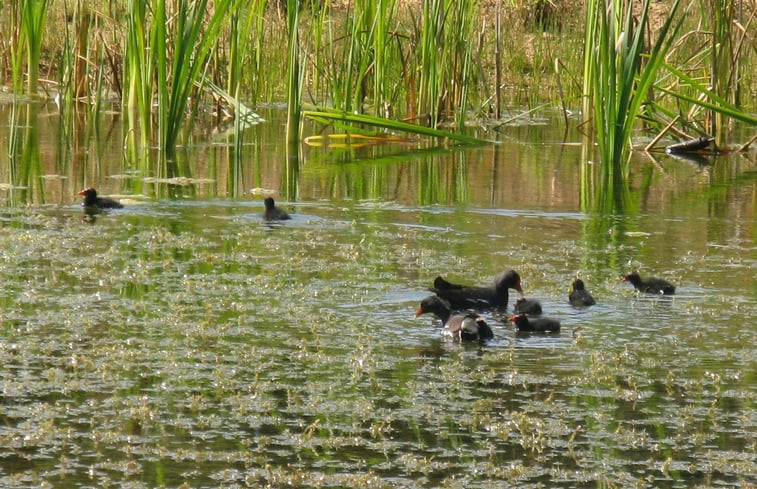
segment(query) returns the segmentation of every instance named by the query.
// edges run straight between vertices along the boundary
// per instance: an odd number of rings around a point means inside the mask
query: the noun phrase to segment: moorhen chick
[[[275,202],[272,197],[268,197],[264,199],[265,210],[263,216],[265,220],[286,220],[291,219],[290,215],[282,209],[275,207]]]
[[[586,289],[584,282],[580,279],[575,279],[572,284],[572,289],[569,295],[569,303],[573,306],[579,307],[595,305],[596,301]]]
[[[664,295],[673,295],[675,292],[675,286],[665,280],[657,278],[651,278],[644,281],[636,271],[627,275],[623,279],[623,281],[631,283],[635,288],[637,290],[644,293]]]
[[[522,294],[521,281],[519,274],[513,270],[506,270],[498,275],[491,286],[487,287],[470,286],[451,283],[439,276],[434,281],[434,286],[429,290],[450,303],[452,309],[488,309],[502,307],[506,308],[508,303],[508,289],[513,288]]]
[[[522,297],[517,299],[514,305],[514,310],[515,314],[542,315],[542,309],[541,305],[538,301],[524,298]]]
[[[481,341],[493,338],[493,332],[483,318],[472,312],[452,312],[449,302],[437,296],[429,296],[421,301],[420,305],[415,314],[415,318],[423,314],[431,313],[437,316],[443,324],[442,335],[457,341],[462,340],[477,340]]]
[[[98,196],[95,188],[89,187],[79,192],[84,198],[82,204],[83,207],[91,209],[108,209],[123,208],[123,204],[113,199]]]
[[[522,314],[520,314],[509,318],[515,325],[519,332],[529,332],[552,333],[556,333],[560,331],[560,321],[550,318],[530,318]]]

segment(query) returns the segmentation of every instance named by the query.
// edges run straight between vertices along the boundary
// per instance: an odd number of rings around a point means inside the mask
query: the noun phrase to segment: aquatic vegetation
[[[303,116],[318,121],[326,123],[340,122],[340,127],[356,132],[360,135],[362,124],[380,128],[387,131],[400,132],[448,139],[470,144],[488,144],[488,141],[463,134],[440,130],[399,121],[395,121],[363,114],[352,114],[334,110],[319,108],[315,110],[308,110],[303,112]],[[384,140],[392,143],[391,133]],[[378,136],[373,132],[372,137]]]
[[[173,159],[180,134],[185,125],[190,97],[204,78],[202,74],[206,67],[206,62],[213,47],[218,41],[221,28],[234,6],[233,0],[224,0],[213,5],[209,19],[205,15],[208,10],[208,1],[190,2],[182,1],[177,3],[175,15],[167,18],[166,1],[160,1],[149,11],[143,0],[133,0],[129,5],[127,16],[127,39],[124,59],[126,60],[124,106],[137,108],[137,114],[130,117],[132,132],[140,135],[142,151],[146,151],[152,139],[152,105],[157,101],[157,145]],[[167,54],[170,47],[171,57]]]
[[[641,109],[656,78],[660,66],[676,37],[676,33],[681,24],[680,19],[675,22],[679,1],[675,0],[662,27],[658,30],[655,44],[648,52],[643,65],[644,41],[649,29],[649,0],[643,3],[638,24],[634,21],[632,4],[616,0],[611,0],[609,4],[604,0],[587,1],[586,34],[584,60],[584,114],[591,114],[591,124],[596,132],[595,139],[603,168],[607,168],[608,183],[626,175],[632,135]]]
[[[32,97],[36,97],[38,92],[39,74],[43,37],[47,15],[48,0],[22,0],[18,2],[12,2],[7,11],[10,13],[10,27],[15,30],[8,44],[12,70],[12,80],[14,91],[19,94],[24,91],[23,87],[24,75],[26,76],[26,94]]]
[[[301,64],[300,41],[299,31],[300,27],[300,4],[298,0],[287,0],[287,30],[289,34],[287,49],[287,123],[286,127],[288,147],[296,145],[300,141],[301,115],[301,103],[304,75],[304,70]],[[290,152],[292,157],[296,157],[297,151]]]
[[[438,340],[438,331],[412,324],[413,292],[443,265],[453,274],[491,268],[490,260],[524,262],[530,289],[552,310],[565,303],[564,290],[551,291],[552,272],[542,279],[529,264],[539,260],[541,271],[559,267],[584,253],[575,247],[551,252],[490,235],[493,227],[507,235],[517,227],[527,237],[561,219],[566,228],[555,236],[564,244],[572,241],[571,217],[534,213],[493,217],[469,212],[456,218],[456,230],[443,230],[450,217],[429,206],[412,209],[347,202],[336,205],[319,204],[299,210],[322,219],[270,231],[240,208],[233,219],[220,219],[229,209],[220,203],[178,205],[153,214],[150,208],[84,225],[73,212],[57,218],[38,212],[12,217],[26,227],[3,226],[0,271],[7,279],[2,298],[0,353],[7,359],[0,373],[10,422],[0,436],[7,450],[23,450],[36,464],[45,464],[35,453],[66,455],[68,470],[54,475],[72,485],[95,479],[104,484],[133,479],[179,486],[189,472],[196,483],[328,485],[348,484],[353,487],[458,484],[479,488],[491,483],[536,484],[549,478],[557,487],[572,487],[580,483],[626,485],[647,476],[663,487],[673,487],[690,477],[734,486],[755,468],[745,421],[753,414],[750,371],[753,330],[740,328],[742,337],[728,340],[730,317],[716,318],[729,304],[705,305],[697,311],[675,302],[664,308],[626,302],[622,288],[608,279],[591,281],[604,302],[596,317],[573,311],[566,321],[583,326],[581,348],[567,334],[555,340],[518,339],[510,326],[494,321],[496,339],[489,345],[449,345]],[[717,272],[728,268],[744,278],[750,272],[732,267],[749,259],[735,249],[715,248]],[[2,463],[7,484],[16,476],[50,478],[9,456]],[[701,321],[703,313],[714,320],[702,340],[679,327]],[[692,223],[646,223],[652,241],[665,239],[656,229]],[[514,253],[482,256],[471,241]],[[422,216],[423,226],[401,224],[409,215]],[[750,314],[756,304],[746,296],[742,314]],[[606,254],[600,242],[591,261]],[[651,319],[654,327],[636,322],[641,315]]]
[[[235,194],[229,186],[228,143],[191,146],[174,168],[140,170],[121,163],[121,138],[109,136],[92,155],[58,167],[53,136],[40,129],[33,193],[7,166],[0,165],[0,278],[0,343],[3,428],[0,432],[0,485],[134,486],[255,486],[268,485],[378,487],[603,486],[607,487],[713,485],[737,487],[754,472],[755,329],[744,327],[757,311],[753,285],[753,166],[738,154],[719,158],[714,168],[661,161],[664,179],[652,163],[640,161],[629,169],[631,206],[624,214],[579,212],[581,147],[561,144],[553,123],[524,127],[499,145],[414,143],[342,148],[309,147],[296,177],[295,219],[274,228],[263,223],[261,188],[284,194],[287,189],[282,111],[269,111],[268,123],[249,127]],[[495,337],[487,344],[453,344],[439,340],[438,326],[411,320],[414,309],[438,274],[485,284],[500,270],[512,267],[522,275],[524,291],[564,324],[561,335],[521,337],[502,313],[486,313]],[[619,280],[631,268],[675,279],[678,294],[669,300],[637,296]],[[77,194],[85,180],[107,194],[131,198],[123,211],[85,221]],[[586,279],[600,304],[588,309],[571,308],[565,297],[575,275]],[[15,149],[22,150],[26,126],[17,122]],[[324,158],[329,151],[344,151],[344,160]]]

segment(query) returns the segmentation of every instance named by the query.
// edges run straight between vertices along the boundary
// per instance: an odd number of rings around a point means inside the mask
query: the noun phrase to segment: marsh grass
[[[304,71],[301,63],[300,40],[299,32],[300,24],[300,6],[298,0],[287,0],[287,24],[288,34],[287,57],[287,119],[286,134],[288,146],[296,145],[300,138],[301,118],[301,103]]]
[[[469,86],[475,86],[475,73],[472,61],[473,51],[476,47],[473,20],[477,14],[478,2],[459,2],[448,0],[425,0],[421,29],[418,36],[420,41],[420,80],[418,86],[418,109],[421,114],[428,114],[432,128],[452,113],[460,128],[464,123],[468,104]]]
[[[263,70],[262,58],[264,50],[265,33],[264,26],[265,12],[267,4],[267,0],[253,0],[248,9],[238,8],[232,9],[229,16],[227,86],[226,91],[239,101],[243,98],[251,100],[254,105],[260,98],[260,79],[259,73]],[[247,80],[247,93],[243,92]]]
[[[133,159],[138,159],[136,154],[139,148],[145,149],[150,147],[152,128],[152,110],[153,96],[152,75],[154,68],[154,58],[149,54],[156,50],[157,46],[153,46],[153,38],[157,42],[156,36],[150,35],[147,14],[146,2],[139,0],[128,0],[126,16],[126,32],[124,62],[124,82],[123,103],[128,124],[127,135],[127,145]]]
[[[735,18],[736,2],[720,2],[713,0],[709,0],[708,4],[710,10],[713,14],[712,55],[711,87],[713,92],[721,98],[732,102],[736,100],[737,85],[735,81],[738,76],[738,59],[734,59],[734,32],[733,25]],[[716,146],[725,147],[727,139],[726,116],[720,112],[714,110],[711,117],[711,129],[710,134],[714,135]]]
[[[237,3],[233,0],[222,0],[209,6],[207,0],[192,2],[181,1],[175,5],[176,11],[168,12],[166,0],[160,0],[149,8],[143,0],[130,0],[127,16],[127,29],[125,83],[124,105],[130,109],[130,134],[140,134],[141,149],[149,148],[153,137],[153,103],[157,103],[157,146],[171,157],[175,155],[175,151],[183,130],[193,119],[187,115],[197,110],[199,104],[189,104],[193,94],[201,90],[210,53],[218,41],[222,27]]]
[[[173,56],[170,66],[170,78],[159,77],[166,74],[166,59],[159,54],[158,63],[158,98],[160,104],[166,103],[168,108],[159,118],[162,146],[171,156],[179,140],[180,132],[186,121],[188,102],[197,85],[202,83],[203,78],[202,73],[206,66],[206,61],[213,47],[218,41],[221,29],[238,0],[221,0],[214,3],[207,19],[209,6],[206,0],[194,2],[180,2],[175,18],[177,22],[173,36]],[[166,32],[158,24],[160,44],[166,45]],[[161,0],[159,8],[165,10],[165,2]],[[166,90],[168,82],[171,90]],[[196,104],[191,108],[196,111]]]
[[[400,121],[395,121],[373,116],[361,114],[353,114],[321,108],[317,110],[309,110],[302,113],[305,117],[328,124],[339,124],[339,127],[352,130],[359,133],[365,131],[359,126],[370,126],[385,130],[452,140],[462,143],[473,144],[489,144],[490,141],[463,134],[431,128]],[[391,141],[391,134],[386,134],[387,141]]]
[[[11,20],[9,28],[11,33],[9,40],[9,50],[10,64],[12,68],[12,85],[15,93],[24,93],[24,76],[26,76],[26,94],[30,96],[36,96],[38,89],[40,60],[48,5],[47,0],[16,0],[11,2],[7,10],[10,14]]]
[[[691,3],[679,17],[679,1],[673,2],[662,25],[653,33],[649,32],[649,1],[641,5],[639,25],[631,23],[632,8],[623,2],[598,0],[587,4],[587,25],[592,26],[586,33],[585,45],[597,48],[586,50],[584,60],[584,114],[592,114],[591,119],[606,181],[619,181],[614,174],[626,175],[633,134],[639,129],[638,120],[643,118],[647,129],[656,129],[659,133],[645,149],[649,149],[669,131],[683,139],[714,134],[717,148],[725,148],[731,126],[730,119],[757,126],[757,120],[736,104],[739,87],[738,66],[749,61],[749,54],[742,48],[747,36],[746,31],[735,28],[735,2],[700,2],[700,24],[711,25],[711,30],[699,28],[683,32],[684,20],[695,12]],[[653,34],[657,39],[646,48],[643,39]],[[619,12],[626,7],[623,22]],[[735,31],[743,33],[736,41]]]
[[[676,55],[661,65],[671,76],[663,78],[656,84],[656,88],[666,95],[668,100],[655,100],[654,108],[669,119],[678,116],[685,131],[694,131],[696,135],[712,135],[715,140],[715,147],[720,150],[727,150],[733,127],[733,120],[751,126],[757,125],[757,118],[742,107],[740,93],[751,85],[750,68],[754,68],[754,54],[747,47],[753,40],[747,27],[755,22],[754,11],[743,25],[736,15],[736,2],[702,2],[703,23],[709,24],[710,29],[688,31],[681,37],[686,40],[691,39],[696,43],[680,43],[675,47]],[[685,56],[689,63],[675,62]],[[678,105],[678,112],[673,111],[669,107]],[[691,137],[685,132],[681,134]]]
[[[283,3],[256,0],[248,5],[237,0],[157,2],[126,0],[123,5],[103,7],[82,0],[54,20],[68,22],[63,29],[53,26],[44,33],[47,2],[11,2],[0,53],[4,65],[11,67],[15,93],[22,93],[26,65],[33,56],[48,55],[61,83],[61,98],[82,99],[86,94],[95,114],[109,94],[119,93],[130,127],[124,139],[132,156],[155,146],[169,152],[191,136],[192,125],[201,111],[217,110],[216,124],[226,124],[226,114],[242,118],[259,103],[285,101],[294,110],[303,101],[392,120],[413,121],[433,128],[502,125],[501,114],[507,103],[537,107],[563,101],[566,112],[574,96],[599,88],[590,81],[593,67],[603,65],[598,84],[613,78],[609,62],[616,63],[613,96],[607,83],[597,101],[625,103],[596,135],[604,148],[619,148],[636,121],[634,105],[653,101],[672,114],[683,99],[650,97],[651,89],[638,88],[632,96],[624,95],[637,81],[647,85],[647,76],[639,71],[636,80],[627,78],[634,69],[645,70],[657,62],[654,54],[638,63],[642,38],[649,32],[645,16],[638,29],[646,34],[638,37],[621,16],[622,0],[589,0],[585,18],[592,23],[583,44],[600,48],[587,54],[583,68],[585,85],[581,88],[580,40],[583,24],[572,19],[577,9],[571,2],[509,2],[499,5],[499,23],[488,2],[365,0],[335,4],[330,2],[296,2],[284,12]],[[699,83],[709,86],[712,72],[731,85],[728,97],[711,90],[735,108],[742,78],[734,69],[724,75],[723,65],[748,66],[751,14],[740,25],[736,12],[721,5],[722,15],[712,15],[724,29],[731,25],[730,38],[714,29],[721,39],[731,39],[730,46],[713,38],[707,49],[723,48],[724,55]],[[614,38],[600,45],[599,11],[612,4],[615,14],[604,27]],[[666,60],[670,66],[689,74],[690,62],[682,46],[675,58]],[[696,99],[703,93],[655,81],[662,89]],[[613,62],[613,48],[621,32],[630,33]],[[52,38],[57,31],[67,36],[59,47]],[[296,10],[298,29],[289,28]],[[557,84],[556,66],[560,66],[561,85]],[[618,121],[625,129],[610,132]],[[126,27],[118,23],[122,11]],[[38,77],[30,71],[28,81]],[[290,127],[296,128],[293,114]]]
[[[602,177],[598,188],[612,196],[613,206],[622,210],[625,193],[622,189],[628,170],[631,140],[642,105],[647,99],[663,60],[674,40],[681,21],[674,22],[680,0],[674,0],[665,22],[658,32],[655,44],[645,54],[644,41],[649,29],[649,0],[643,3],[637,23],[634,19],[632,5],[618,0],[590,0],[586,6],[586,31],[584,61],[584,117],[590,114],[602,170]],[[600,202],[608,202],[608,197],[600,197]]]

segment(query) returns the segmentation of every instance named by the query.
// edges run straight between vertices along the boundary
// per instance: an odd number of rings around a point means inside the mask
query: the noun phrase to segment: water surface
[[[20,181],[17,159],[0,168],[4,188],[0,240],[0,338],[2,401],[0,408],[0,486],[9,487],[746,487],[755,482],[757,296],[756,169],[754,154],[723,158],[706,167],[662,157],[634,159],[627,209],[604,213],[587,206],[580,144],[565,144],[557,121],[506,129],[500,145],[469,149],[398,146],[348,150],[305,148],[296,165],[284,155],[280,115],[249,131],[242,155],[233,155],[228,145],[199,143],[188,149],[183,165],[148,168],[122,157],[118,120],[106,137],[83,154],[56,145],[56,126],[49,116],[39,123],[39,163]],[[546,313],[562,321],[562,333],[548,336],[516,334],[504,311],[486,314],[496,338],[482,345],[444,342],[433,319],[412,315],[435,276],[484,285],[506,267],[520,271],[526,296],[540,300]],[[88,185],[127,199],[127,208],[89,219],[82,212],[76,192]],[[678,294],[670,298],[639,296],[619,278],[633,269],[675,282]],[[268,188],[294,219],[278,224],[263,223],[260,191]],[[579,310],[567,304],[570,281],[579,276],[598,301],[598,306]]]

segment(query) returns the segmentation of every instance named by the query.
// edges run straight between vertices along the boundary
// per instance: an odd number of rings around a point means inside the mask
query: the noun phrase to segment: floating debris
[[[715,138],[709,137],[700,137],[698,138],[692,139],[678,143],[673,144],[665,147],[665,152],[670,154],[693,153],[706,149]]]
[[[186,186],[197,184],[206,184],[213,183],[216,181],[212,179],[192,178],[186,177],[160,178],[150,177],[146,177],[141,180],[145,183],[163,183],[175,185]]]

